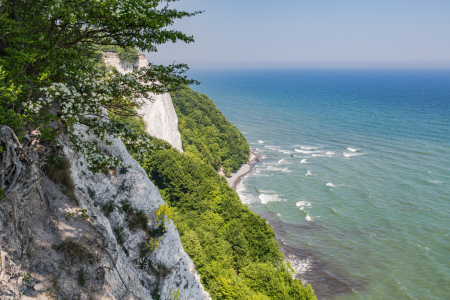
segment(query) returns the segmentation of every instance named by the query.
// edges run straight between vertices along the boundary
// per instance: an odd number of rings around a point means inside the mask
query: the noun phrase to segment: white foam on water
[[[263,144],[266,142],[262,140],[258,140],[258,143]]]
[[[287,168],[289,167],[287,167],[283,169],[282,172],[286,173],[293,172]]]
[[[263,193],[259,195],[260,202],[263,204],[266,204],[270,202],[276,202],[281,201],[283,200],[279,198],[278,195],[274,194],[267,194]]]
[[[265,147],[272,150],[276,150],[280,149],[280,146],[276,146],[266,145]]]
[[[337,186],[332,183],[330,182],[325,185],[331,187],[335,187]]]
[[[301,146],[300,144],[300,148],[302,149],[309,150],[313,150],[319,148],[318,146]]]
[[[329,151],[328,152],[327,150],[326,155],[330,155],[331,156],[335,154],[335,152]]]
[[[300,210],[304,210],[306,206],[307,207],[311,207],[311,203],[306,201],[300,201],[296,203],[296,206],[299,207]]]
[[[279,149],[278,151],[283,153],[286,154],[290,154],[293,152],[288,150]]]
[[[330,155],[322,154],[312,154],[312,157],[326,157]]]
[[[289,254],[287,258],[287,259],[293,268],[296,275],[301,274],[303,274],[312,269],[312,261],[308,259],[300,259],[291,254]],[[303,282],[305,282],[304,279]]]
[[[356,152],[360,150],[361,149],[357,149],[348,147],[347,150],[351,151],[352,152]]]
[[[314,150],[306,150],[298,149],[294,149],[296,152],[305,154],[309,154],[316,153],[316,151]]]
[[[309,222],[314,220],[315,219],[311,219],[313,218],[307,214],[305,218],[308,222],[309,220]]]
[[[278,164],[282,164],[286,162],[287,161],[283,158],[279,160],[278,163]]]
[[[316,174],[312,174],[310,170],[307,170],[307,174],[306,172],[305,177],[313,175],[314,175]]]
[[[281,171],[284,169],[280,168],[273,166],[268,166],[267,169],[269,171]]]
[[[281,217],[281,214],[277,213],[277,216]]]
[[[299,162],[302,164],[303,164],[307,163],[307,159],[303,159]]]
[[[366,153],[347,153],[343,152],[343,155],[348,158],[348,157],[359,156],[364,154]]]

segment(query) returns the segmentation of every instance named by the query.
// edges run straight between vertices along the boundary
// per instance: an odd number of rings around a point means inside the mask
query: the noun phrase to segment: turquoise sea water
[[[208,95],[229,120],[235,124],[245,136],[253,149],[263,157],[251,174],[237,187],[242,201],[266,218],[275,229],[278,239],[299,277],[312,285],[320,299],[450,299],[450,71],[351,71],[301,70],[229,71],[197,71],[190,75],[203,82],[195,90]]]

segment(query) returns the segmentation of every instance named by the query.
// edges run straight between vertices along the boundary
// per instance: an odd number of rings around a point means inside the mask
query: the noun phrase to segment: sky
[[[157,64],[186,63],[192,68],[441,68],[450,69],[450,0],[269,0],[181,0],[170,5],[175,8],[188,11],[203,10],[202,14],[176,21],[174,28],[194,37],[195,43],[186,44],[181,42],[161,45],[157,53],[146,53],[147,60]]]

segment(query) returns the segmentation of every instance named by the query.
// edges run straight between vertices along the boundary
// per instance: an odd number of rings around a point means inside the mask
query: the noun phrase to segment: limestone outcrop
[[[33,137],[29,137],[28,148],[21,148],[11,129],[0,125],[0,145],[3,150],[0,154],[0,186],[5,193],[0,199],[0,299],[156,299],[211,299],[204,290],[192,261],[183,249],[177,230],[171,221],[165,223],[166,232],[162,234],[158,245],[152,244],[144,228],[157,228],[155,214],[159,207],[164,203],[157,189],[140,166],[129,154],[121,141],[114,138],[112,146],[102,145],[103,150],[121,158],[129,168],[110,170],[94,175],[88,170],[86,162],[73,151],[67,141],[61,140],[59,149],[40,147]],[[43,172],[45,159],[62,158],[56,171]]]
[[[138,114],[141,115],[146,125],[146,131],[151,135],[164,140],[171,144],[175,148],[182,152],[182,146],[181,137],[178,128],[178,118],[174,108],[170,94],[166,93],[161,95],[153,94],[148,98],[144,99],[145,105],[138,110]],[[139,55],[139,60],[133,63],[123,61],[114,53],[107,53],[102,57],[106,65],[113,66],[121,73],[127,73],[143,67],[148,67],[148,61],[146,60],[144,55]]]

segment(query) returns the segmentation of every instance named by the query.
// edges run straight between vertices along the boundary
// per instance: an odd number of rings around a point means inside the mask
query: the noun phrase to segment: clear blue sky
[[[171,6],[189,11],[204,10],[202,14],[178,21],[174,27],[190,35],[194,35],[195,43],[187,44],[181,43],[161,45],[158,53],[146,54],[148,60],[157,63],[185,62],[194,68],[250,67],[301,68],[322,67],[327,68],[340,67],[422,68],[450,68],[450,0],[261,0],[182,0]]]

